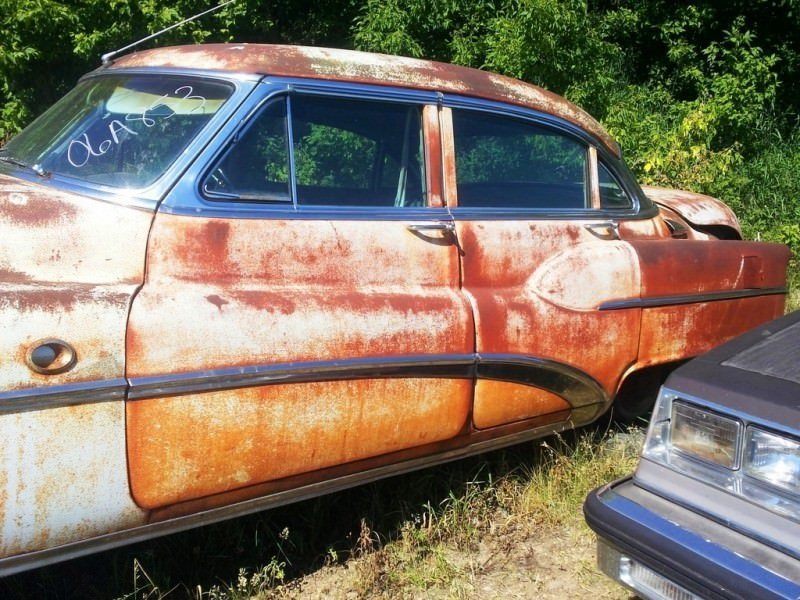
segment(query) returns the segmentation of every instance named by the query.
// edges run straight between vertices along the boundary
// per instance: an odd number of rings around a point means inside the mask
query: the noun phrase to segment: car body
[[[666,382],[656,406],[641,460],[634,476],[591,492],[584,507],[587,521],[598,536],[598,560],[601,570],[647,599],[736,598],[800,598],[800,366],[800,310],[758,328],[723,345],[675,370]]]
[[[734,214],[719,200],[683,192],[641,189],[621,159],[619,147],[595,120],[572,104],[535,86],[477,70],[413,59],[318,48],[235,44],[163,48],[126,55],[84,77],[76,89],[0,150],[0,434],[6,442],[0,451],[0,574],[237,515],[589,423],[629,390],[657,380],[676,364],[784,312],[787,247],[743,240]]]

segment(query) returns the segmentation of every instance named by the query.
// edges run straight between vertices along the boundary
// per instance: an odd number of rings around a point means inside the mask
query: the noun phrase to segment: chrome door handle
[[[414,232],[437,231],[444,231],[453,234],[455,233],[455,226],[454,222],[438,221],[437,222],[417,224],[411,224],[407,225],[407,230]]]
[[[620,240],[619,228],[619,224],[613,221],[604,222],[584,225],[585,229],[591,233],[596,237],[603,240]]]

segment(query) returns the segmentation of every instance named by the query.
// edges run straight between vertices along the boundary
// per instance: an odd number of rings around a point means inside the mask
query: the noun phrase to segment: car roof
[[[205,44],[167,47],[136,52],[121,57],[105,68],[155,67],[191,68],[287,77],[321,79],[378,85],[388,85],[457,94],[513,104],[550,114],[570,122],[592,135],[616,157],[620,157],[619,146],[600,124],[587,113],[566,99],[532,84],[486,71],[439,62],[396,56],[330,48],[284,45],[250,44]]]
[[[754,329],[687,363],[672,373],[665,385],[676,392],[688,394],[719,405],[772,422],[778,427],[791,429],[800,435],[800,311],[796,311]]]

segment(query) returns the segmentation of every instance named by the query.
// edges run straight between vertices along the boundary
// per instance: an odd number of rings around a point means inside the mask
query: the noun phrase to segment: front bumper
[[[589,495],[584,506],[586,521],[597,534],[600,567],[610,576],[635,591],[644,598],[689,600],[696,597],[715,599],[800,599],[800,560],[775,549],[641,488],[631,478],[599,488]]]

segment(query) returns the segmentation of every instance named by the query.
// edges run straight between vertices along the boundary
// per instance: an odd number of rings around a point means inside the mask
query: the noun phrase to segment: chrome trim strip
[[[610,404],[611,399],[599,383],[590,376],[571,366],[545,359],[530,356],[507,354],[446,354],[442,355],[414,355],[398,357],[369,357],[343,360],[285,363],[228,368],[177,374],[130,378],[128,399],[133,400],[276,384],[349,379],[412,377],[458,378],[472,379],[479,378],[506,381],[539,387],[560,395],[568,401],[573,409],[578,410],[590,420]]]
[[[687,304],[736,299],[773,295],[781,295],[789,293],[786,287],[782,287],[760,289],[756,288],[692,294],[623,299],[604,302],[599,306],[599,310],[615,310],[631,308],[644,308]]]
[[[74,558],[225,520],[351,488],[359,485],[453,461],[560,432],[578,425],[568,420],[467,445],[437,454],[420,457],[287,490],[186,516],[179,517],[48,549],[0,559],[0,577]]]
[[[284,363],[228,368],[158,376],[130,378],[129,400],[189,393],[198,393],[282,383],[294,383],[340,379],[405,377],[416,376],[424,377],[473,378],[475,358],[473,354],[454,354],[450,355],[420,355],[387,358],[373,357],[342,360]]]
[[[112,379],[62,385],[48,386],[0,392],[0,415],[5,414],[92,403],[119,400],[124,400],[128,382],[123,378]]]
[[[506,354],[491,354],[477,353],[477,378],[507,381],[534,386],[551,391],[568,400],[573,409],[577,409],[597,405],[605,406],[611,403],[611,399],[599,383],[593,378],[577,368],[551,360],[522,355]]]

